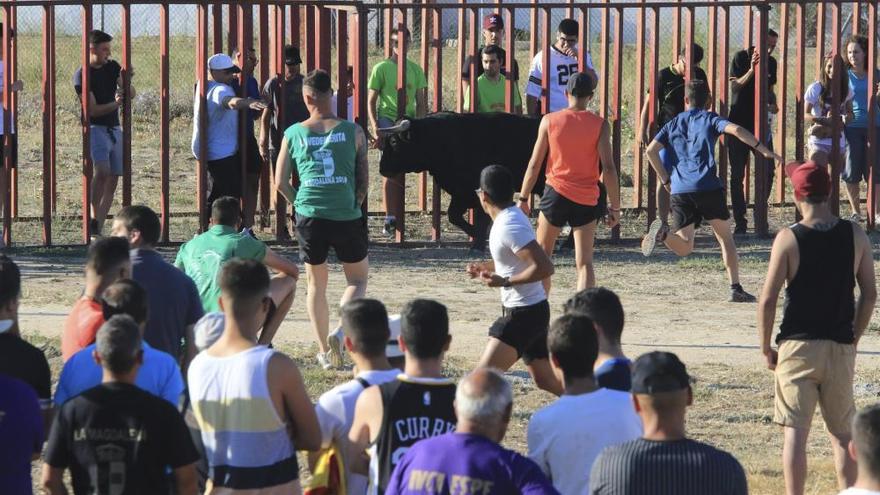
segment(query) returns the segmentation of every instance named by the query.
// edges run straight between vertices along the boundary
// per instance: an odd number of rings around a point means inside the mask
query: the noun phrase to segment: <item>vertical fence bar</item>
[[[857,2],[852,2],[851,23],[851,31],[854,36],[859,34],[860,25],[860,13],[861,7],[860,2],[856,1]]]
[[[442,89],[442,25],[443,11],[439,9],[434,10],[432,30],[431,34],[432,38],[432,55],[434,59],[434,88],[433,109],[435,112],[443,110]],[[432,209],[431,232],[433,242],[440,241],[441,237],[441,191],[437,180],[433,178],[432,185]],[[510,44],[508,49],[513,49]]]
[[[753,10],[751,6],[744,6],[745,12],[745,21],[743,27],[743,49],[749,49],[753,44],[753,27],[754,23],[753,14]]]
[[[305,26],[302,45],[305,49],[305,61],[308,71],[316,69],[316,48],[315,50],[316,26],[315,20],[316,14],[316,7],[313,5],[308,5],[304,7],[304,24]]]
[[[17,22],[17,8],[14,4],[10,10],[9,14],[6,18],[11,32],[9,57],[5,59],[9,69],[10,81],[15,81],[19,80],[18,65],[18,37],[13,34],[18,31]],[[17,154],[18,150],[15,150],[16,159],[10,161],[10,171],[9,180],[11,197],[10,214],[12,218],[18,218],[19,194],[19,177],[17,165]],[[10,114],[10,127],[4,127],[4,129],[18,129],[17,116],[18,118],[18,92],[9,92],[10,103],[7,108],[11,109]]]
[[[407,75],[406,67],[407,63],[407,36],[403,35],[407,25],[407,11],[402,8],[398,10],[397,32],[398,30],[397,43],[397,116],[398,120],[402,119],[405,115],[407,99],[406,89]],[[405,174],[399,174],[399,189],[395,193],[395,202],[390,207],[394,212],[397,219],[395,237],[397,242],[401,244],[405,241],[406,203],[406,187]],[[415,98],[415,94],[409,96]]]
[[[780,44],[779,50],[781,63],[776,65],[781,67],[781,73],[775,88],[775,93],[777,100],[777,107],[779,111],[777,115],[776,142],[775,149],[783,159],[786,155],[787,145],[786,135],[787,131],[788,84],[788,36],[789,8],[788,4],[780,4],[779,30]],[[785,180],[783,164],[778,164],[775,175],[776,197],[776,203],[781,206],[785,200]],[[795,111],[803,113],[801,107]]]
[[[394,28],[394,24],[393,17],[394,13],[393,9],[389,8],[382,11],[384,20],[384,39],[383,37],[384,54],[385,58],[390,58],[392,53],[391,38],[391,33]],[[393,0],[385,0],[389,6],[393,3]],[[382,0],[377,0],[377,3],[382,3]]]
[[[275,92],[277,100],[273,102],[277,132],[280,133],[286,120],[285,110],[286,88],[284,49],[286,44],[285,33],[285,15],[286,7],[282,5],[274,5],[273,28],[272,73],[278,86]],[[281,194],[276,192],[276,187],[272,187],[271,194],[274,198],[275,217],[274,222],[274,230],[276,238],[287,240],[287,201]],[[270,183],[274,181],[275,164],[271,163],[269,168],[272,172],[270,176]],[[296,36],[294,44],[298,43],[299,23],[297,18],[295,29]],[[292,7],[292,12],[299,13],[298,7]],[[294,30],[294,22],[291,18],[291,30]],[[273,132],[270,125],[270,133]],[[274,138],[270,135],[270,140]]]
[[[92,7],[90,1],[85,1],[82,5],[82,14],[81,18],[82,26],[81,56],[82,68],[81,100],[82,124],[82,238],[84,243],[88,244],[90,232],[89,226],[92,171],[93,165],[90,150],[90,129],[88,109],[89,105],[89,95],[91,90],[89,34],[92,29]]]
[[[261,92],[270,76],[270,48],[269,33],[270,29],[269,16],[269,4],[259,4],[259,56],[260,72],[259,85]],[[270,167],[268,161],[261,160],[259,184],[260,212],[260,228],[268,228],[270,224],[270,211],[271,203],[270,198],[271,190]]]
[[[820,2],[816,4],[816,36],[815,40],[816,46],[815,54],[816,58],[815,73],[815,79],[818,80],[822,70],[823,62],[825,55],[825,40],[826,18],[825,3]]]
[[[529,60],[532,61],[539,50],[538,45],[539,40],[538,33],[539,28],[538,17],[540,12],[539,9],[539,0],[531,0],[532,6],[530,10],[530,32],[531,36],[529,45],[530,49]]]
[[[479,12],[477,8],[473,8],[469,10],[469,32],[468,51],[470,55],[470,68],[469,95],[470,107],[468,111],[476,113],[478,108],[477,74],[479,64],[481,64],[481,60],[477,55],[479,48]]]
[[[869,229],[875,229],[875,212],[876,190],[874,174],[876,155],[874,151],[877,145],[877,132],[874,124],[877,113],[877,98],[874,90],[878,82],[876,76],[876,71],[868,70],[867,81],[869,105],[868,119],[867,154],[867,167],[868,173],[866,207],[867,215],[867,225]],[[876,67],[877,53],[877,0],[872,0],[867,3],[867,37],[869,41],[867,57],[869,68]]]
[[[122,70],[121,74],[124,94],[126,95],[122,109],[122,136],[123,158],[122,197],[122,205],[127,206],[131,205],[132,183],[131,159],[132,147],[131,141],[132,133],[132,111],[131,107],[133,100],[129,97],[131,90],[131,4],[126,0],[122,5],[122,28],[121,32],[122,44]],[[160,125],[167,128],[168,122],[163,120]]]
[[[349,65],[348,60],[348,15],[346,11],[340,10],[337,13],[336,46],[337,88],[337,108],[333,110],[343,119],[349,119],[353,117],[348,114],[348,92],[349,78],[348,69]]]
[[[795,159],[799,161],[804,161],[804,104],[805,80],[806,42],[805,5],[803,2],[795,4],[796,40],[796,45],[797,55],[795,67],[795,89],[794,93],[795,113],[794,125],[795,145]]]
[[[12,234],[11,229],[12,221],[12,187],[11,183],[13,166],[11,150],[12,142],[12,135],[9,131],[12,123],[12,95],[11,88],[13,81],[13,75],[11,70],[4,70],[3,79],[0,83],[3,89],[2,105],[3,109],[2,124],[4,132],[2,136],[3,157],[2,170],[3,178],[2,185],[6,188],[0,192],[4,206],[3,211],[3,243],[8,246],[12,244]],[[9,63],[12,50],[12,28],[10,20],[13,6],[7,3],[2,5],[4,21],[2,32],[2,43],[3,63]]]
[[[330,72],[331,68],[331,48],[332,44],[331,37],[330,14],[329,10],[322,6],[315,6],[316,38],[315,42],[316,62],[316,68]],[[344,68],[340,67],[336,70],[344,70]]]
[[[212,4],[211,9],[213,30],[212,45],[213,53],[219,53],[223,52],[223,4],[219,1]]]
[[[465,8],[458,8],[458,32],[456,56],[457,67],[462,67],[466,58],[465,49],[466,41],[466,22],[467,18]],[[456,98],[456,112],[460,113],[464,112],[464,97],[462,84],[455,84]],[[459,0],[459,3],[465,4],[466,0]]]
[[[619,191],[620,186],[621,166],[621,107],[622,103],[621,84],[623,73],[623,40],[624,10],[619,7],[615,9],[614,60],[614,78],[611,90],[610,102],[612,107],[611,112],[612,148],[618,180],[617,186]],[[611,236],[612,240],[616,241],[620,239],[620,225],[618,224],[612,229]]]
[[[552,44],[551,25],[552,11],[548,8],[544,8],[541,22],[542,42],[542,58],[541,62],[542,72],[541,85],[542,87],[541,114],[545,115],[551,112],[551,107],[550,80],[552,76],[550,64],[550,52]]]
[[[249,189],[247,169],[251,154],[249,136],[252,132],[253,123],[250,116],[250,108],[238,111],[238,148],[240,172],[240,197],[241,211],[245,212],[246,198],[249,193]],[[247,0],[241,0],[237,6],[238,14],[235,18],[239,21],[236,27],[238,44],[234,46],[239,50],[243,66],[252,46],[252,14],[251,7]],[[247,82],[251,74],[243,71],[239,74],[239,97],[248,98]],[[236,10],[232,6],[230,10]]]
[[[640,113],[645,101],[645,83],[644,79],[645,65],[645,40],[646,18],[646,7],[640,6],[638,12],[636,50],[636,82],[634,90],[635,110]],[[633,177],[633,188],[632,207],[637,209],[641,208],[643,201],[644,154],[642,148],[639,144],[642,140],[642,136],[638,136],[633,145],[634,166]],[[641,128],[637,126],[636,132],[641,132]],[[652,73],[651,78],[656,77]]]
[[[43,218],[42,240],[44,245],[48,246],[52,244],[53,183],[54,174],[56,145],[55,140],[55,112],[54,95],[55,77],[54,54],[55,47],[54,42],[54,6],[46,3],[43,7],[42,43],[43,62],[42,85],[42,113],[43,149],[42,164],[43,208],[42,212]]]
[[[831,208],[835,216],[839,214],[839,202],[840,175],[843,165],[841,157],[842,150],[838,139],[833,138],[831,149],[831,179],[832,183],[831,194]],[[831,19],[832,37],[831,48],[834,53],[841,54],[841,44],[840,40],[841,34],[841,5],[838,1],[831,4]],[[834,125],[834,136],[842,135],[843,127],[841,120],[840,103],[844,101],[846,94],[840,94],[840,88],[838,84],[832,84],[832,110],[831,114]],[[835,83],[841,77],[846,77],[845,68],[837,57],[834,62],[841,64],[834,67],[834,79]]]
[[[299,48],[303,47],[301,36],[301,26],[302,12],[300,7],[295,5],[290,7],[289,35],[290,39],[290,43]],[[282,40],[282,48],[284,43]],[[281,74],[283,74],[282,70]]]
[[[421,11],[420,22],[420,51],[421,65],[426,75],[430,74],[430,50],[431,16],[433,11],[427,8]],[[420,212],[427,212],[428,179],[428,175],[427,171],[422,171],[419,176],[419,186],[418,201]],[[425,0],[426,6],[431,0]]]
[[[649,89],[648,122],[650,136],[654,136],[657,131],[656,121],[657,119],[657,110],[656,95],[659,88],[657,86],[657,76],[659,68],[659,54],[660,50],[659,37],[659,28],[660,10],[657,6],[651,8],[652,17],[651,21],[649,43],[651,47],[651,52],[649,66]],[[657,217],[657,199],[656,195],[657,179],[656,174],[652,166],[647,166],[647,226]]]
[[[515,63],[516,57],[515,37],[514,37],[516,21],[515,10],[512,8],[507,8],[503,10],[506,15],[505,45],[506,47],[505,60],[505,67],[509,68],[508,76],[505,82],[505,111],[509,113],[513,113],[514,101],[514,90],[515,86],[518,82],[513,80],[513,68]],[[500,7],[499,14],[502,14]]]
[[[230,3],[228,7],[227,26],[227,48],[226,53],[231,54],[233,50],[239,46],[239,40],[240,32],[238,28],[239,24],[239,6],[238,1],[234,3]]]
[[[713,5],[708,8],[708,20],[709,24],[708,28],[707,51],[708,55],[707,60],[707,70],[706,70],[709,89],[711,93],[711,110],[717,112],[717,95],[716,91],[717,85],[717,68],[718,64],[717,57],[718,50],[717,49],[717,7]],[[726,61],[721,62],[726,64]]]
[[[723,6],[720,10],[723,20],[719,29],[719,34],[718,39],[720,44],[719,51],[720,61],[717,82],[717,89],[716,96],[718,100],[718,112],[720,116],[727,117],[729,110],[728,81],[729,67],[727,62],[729,57],[730,13],[730,6]],[[727,138],[722,136],[720,140],[719,153],[719,175],[723,184],[728,184],[728,161]]]
[[[161,192],[160,202],[161,222],[161,232],[160,237],[162,242],[168,242],[170,238],[170,217],[171,213],[170,198],[170,135],[169,131],[170,111],[170,30],[169,3],[163,3],[160,8],[160,117],[162,124],[160,128],[160,170]]]
[[[199,119],[197,123],[200,140],[199,158],[197,162],[197,188],[200,231],[206,231],[208,227],[208,211],[206,207],[207,195],[207,131],[208,127],[207,114],[207,84],[208,80],[207,67],[207,61],[209,57],[208,46],[208,4],[204,2],[198,5],[198,27],[196,35],[197,50],[196,63],[196,78],[198,82],[198,94]],[[230,8],[230,12],[235,10]]]
[[[590,47],[587,32],[588,15],[585,6],[578,10],[580,11],[579,15],[578,44],[579,44],[578,51],[578,70],[582,72],[586,70],[586,54],[590,52]]]
[[[684,7],[685,13],[685,58],[687,61],[685,75],[685,81],[688,82],[693,78],[693,63],[694,27],[694,8],[690,6]]]
[[[764,142],[769,131],[767,118],[768,72],[769,55],[766,47],[769,27],[769,4],[760,6],[758,13],[758,22],[757,37],[755,48],[760,54],[759,60],[754,78],[755,83],[754,108],[755,120],[754,124],[755,134],[760,142]],[[766,158],[755,152],[754,157],[755,184],[754,191],[754,207],[753,211],[755,230],[759,236],[765,236],[769,233],[767,200],[770,185],[768,181],[768,167],[773,166]]]
[[[680,39],[681,35],[682,13],[682,8],[677,5],[674,9],[672,33],[673,32],[672,42],[673,42],[672,48],[673,58],[677,57],[678,54],[681,53]],[[676,2],[680,4],[683,0],[676,0]]]
[[[609,86],[608,84],[609,78],[609,57],[610,57],[608,41],[611,35],[610,14],[608,7],[603,5],[601,19],[601,39],[606,41],[601,44],[600,54],[601,64],[600,75],[601,73],[601,88],[599,96],[600,106],[599,110],[601,118],[608,119]],[[601,3],[607,4],[609,0],[601,0]]]

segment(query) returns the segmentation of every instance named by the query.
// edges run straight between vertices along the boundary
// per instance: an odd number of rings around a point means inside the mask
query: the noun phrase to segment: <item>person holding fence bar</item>
[[[119,116],[119,109],[130,103],[135,94],[134,86],[130,86],[130,91],[126,94],[121,75],[122,67],[114,60],[110,59],[112,36],[100,30],[92,30],[89,36],[90,57],[89,62],[89,80],[90,90],[87,112],[83,119],[88,122],[90,129],[90,151],[94,169],[91,186],[89,234],[93,236],[100,235],[105,220],[112,203],[119,177],[123,174],[123,136]],[[78,68],[73,76],[73,87],[81,99],[82,87],[82,68]]]
[[[506,77],[501,72],[501,59],[504,50],[495,45],[489,45],[481,50],[481,65],[485,71],[477,78],[477,104],[476,113],[506,112]],[[512,113],[517,114],[522,114],[522,102],[518,87],[514,81],[513,86],[513,104]],[[471,111],[470,98],[470,90],[464,93],[464,111]]]
[[[202,136],[199,127],[201,107],[200,102],[200,91],[196,88],[194,99],[193,133],[191,147],[194,157],[207,160],[208,184],[208,197],[199,199],[207,202],[206,210],[210,211],[213,201],[223,196],[242,197],[241,170],[238,136],[238,110],[248,109],[262,111],[266,105],[259,99],[237,97],[231,85],[236,74],[242,71],[227,54],[218,53],[208,59],[209,80],[206,87],[207,136]],[[207,141],[207,157],[200,157],[202,139]]]
[[[846,46],[847,54],[849,84],[853,92],[854,97],[852,101],[853,119],[845,126],[845,134],[848,145],[846,165],[841,176],[846,186],[846,191],[852,213],[849,219],[858,223],[863,220],[860,207],[860,181],[868,181],[871,175],[868,166],[868,153],[873,153],[873,179],[875,184],[880,182],[877,172],[880,155],[877,140],[880,136],[880,132],[877,132],[874,143],[869,148],[867,140],[869,126],[880,127],[880,109],[875,109],[874,123],[869,123],[869,103],[874,93],[880,93],[880,88],[876,87],[880,81],[880,70],[875,69],[875,88],[868,88],[868,38],[856,34],[849,39]],[[880,205],[875,195],[873,209],[868,205],[866,215],[875,214],[875,224],[880,218]]]

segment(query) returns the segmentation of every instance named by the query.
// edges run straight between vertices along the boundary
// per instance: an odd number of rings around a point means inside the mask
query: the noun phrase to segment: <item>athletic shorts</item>
[[[573,228],[583,226],[603,218],[606,214],[606,196],[604,186],[599,182],[600,196],[596,205],[582,205],[571,200],[558,193],[551,185],[546,185],[538,206],[539,210],[551,225],[561,228],[567,223]]]
[[[780,343],[778,351],[778,361],[774,372],[775,380],[774,422],[781,425],[802,428],[809,428],[817,403],[829,432],[833,434],[850,432],[851,422],[855,412],[853,384],[856,349],[852,344],[843,344],[828,340],[785,340]]]
[[[368,237],[366,217],[345,221],[338,221],[326,219],[309,217],[296,214],[295,225],[299,246],[301,259],[307,264],[318,265],[325,263],[328,255],[329,249],[333,248],[339,261],[345,263],[354,263],[359,262],[366,258],[368,253]]]
[[[11,136],[10,150],[11,149],[10,155],[12,158],[12,168],[17,168],[18,154],[18,145],[17,134],[13,133]],[[4,142],[0,141],[0,167],[4,167],[4,154],[3,143]],[[0,139],[4,139],[4,135],[0,134]]]
[[[688,193],[672,194],[670,198],[670,209],[673,219],[671,231],[676,232],[692,224],[698,229],[702,220],[728,220],[730,216],[726,203],[725,189],[716,189],[718,190]]]
[[[208,204],[209,208],[215,199],[226,196],[230,196],[236,198],[241,198],[242,188],[241,162],[238,153],[228,157],[210,161],[207,162],[208,180]]]
[[[869,178],[867,140],[867,128],[845,127],[845,135],[848,143],[846,160],[844,169],[841,178],[844,182],[857,184],[861,181],[868,181]],[[875,146],[874,150],[874,183],[880,183],[880,178],[877,174],[880,158],[880,146]]]
[[[550,308],[547,299],[531,306],[511,307],[512,308],[502,307],[502,316],[493,323],[489,330],[489,335],[516,349],[518,355],[527,364],[536,359],[548,359],[547,341],[548,329],[550,321]]]
[[[111,175],[119,176],[123,175],[123,143],[121,127],[116,126],[112,127],[100,125],[90,125],[90,150],[93,163],[104,162],[109,162]]]

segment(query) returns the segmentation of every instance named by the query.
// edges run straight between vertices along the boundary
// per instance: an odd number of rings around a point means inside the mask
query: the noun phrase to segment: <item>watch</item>
[[[528,201],[528,196],[524,196],[520,195],[517,199],[517,201],[521,202],[525,202]]]
[[[502,287],[506,288],[510,288],[513,285],[510,280],[510,277],[505,277],[504,280],[504,284],[503,282]]]

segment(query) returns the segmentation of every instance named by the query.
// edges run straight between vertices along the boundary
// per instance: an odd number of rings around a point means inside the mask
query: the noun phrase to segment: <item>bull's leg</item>
[[[457,200],[453,196],[450,202],[447,212],[449,222],[453,225],[461,229],[464,233],[473,238],[477,236],[473,225],[470,224],[465,218],[468,206]]]
[[[474,230],[473,241],[470,249],[481,252],[485,252],[491,220],[489,216],[480,208],[474,208]]]

